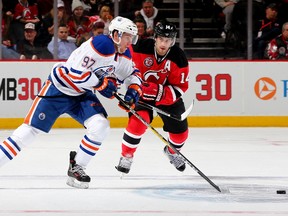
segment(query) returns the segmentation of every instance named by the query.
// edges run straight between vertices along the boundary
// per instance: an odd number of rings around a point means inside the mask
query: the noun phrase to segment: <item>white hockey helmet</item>
[[[118,36],[121,38],[124,32],[128,33],[132,35],[133,35],[132,43],[135,44],[137,43],[138,37],[138,29],[135,23],[128,19],[120,16],[117,16],[110,22],[109,27],[109,33],[114,43],[118,44],[121,42],[116,43],[113,38],[113,34],[116,29],[118,32]]]

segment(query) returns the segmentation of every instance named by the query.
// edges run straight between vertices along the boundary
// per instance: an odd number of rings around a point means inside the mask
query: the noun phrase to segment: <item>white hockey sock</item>
[[[24,147],[28,145],[33,141],[35,137],[39,132],[39,130],[28,125],[24,124],[22,124],[14,131],[12,135],[5,140],[0,144],[0,166],[2,166],[6,163],[15,158],[21,150]]]
[[[18,154],[21,150],[21,149],[13,137],[9,137],[0,144],[0,166],[2,166],[6,163],[11,160],[18,155]]]
[[[81,143],[78,149],[75,159],[76,163],[81,166],[86,167],[92,158],[94,156],[95,156],[101,145],[101,143],[99,142],[93,141],[90,139],[85,135],[81,141]]]

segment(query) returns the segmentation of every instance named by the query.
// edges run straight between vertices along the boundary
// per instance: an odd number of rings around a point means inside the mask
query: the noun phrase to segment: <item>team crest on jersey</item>
[[[40,120],[44,120],[46,117],[45,113],[40,113],[38,117]]]
[[[106,70],[107,73],[111,73],[114,72],[115,68],[114,66],[109,66]]]
[[[143,79],[146,81],[158,83],[162,83],[161,84],[165,83],[165,81],[168,75],[168,70],[164,69],[162,69],[157,71],[155,70],[150,70],[146,71],[143,75]]]
[[[153,64],[153,58],[151,57],[147,57],[144,61],[144,65],[147,67],[151,67]]]
[[[96,75],[96,76],[100,78],[100,77],[104,77],[111,76],[111,74],[113,74],[115,70],[115,67],[112,65],[108,66],[100,67],[93,71]]]

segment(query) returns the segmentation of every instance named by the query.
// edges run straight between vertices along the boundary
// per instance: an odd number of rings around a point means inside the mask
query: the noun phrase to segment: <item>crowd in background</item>
[[[288,31],[288,0],[252,0],[252,33],[253,59],[269,59],[273,60],[280,59],[288,59],[288,40],[286,31]],[[223,17],[223,22],[221,36],[228,41],[232,39],[238,43],[242,43],[246,49],[247,43],[247,27],[248,23],[247,16],[248,1],[240,0],[213,0],[216,6],[216,10],[220,11]]]
[[[113,19],[114,5],[111,0],[57,0],[57,13],[53,12],[53,0],[3,0],[2,17],[2,44],[1,48],[2,54],[2,59],[53,59],[55,54],[54,50],[57,46],[57,54],[56,59],[67,59],[70,53],[91,37],[100,34],[108,34],[108,27],[111,20]],[[134,20],[139,28],[139,33],[141,38],[153,36],[153,27],[159,16],[158,10],[154,5],[161,1],[146,0],[144,1],[128,1],[122,0],[120,4],[119,15]],[[54,14],[57,14],[57,23],[58,28],[57,40],[54,39]],[[58,44],[55,46],[55,40]]]
[[[54,21],[53,0],[3,0],[2,17],[2,59],[55,59],[54,52],[55,47],[57,47],[57,59],[67,59],[70,53],[91,37],[100,34],[108,34],[108,25],[113,18],[114,4],[112,0],[57,0],[57,17],[58,23],[57,46],[55,46],[54,33]],[[272,60],[288,58],[288,22],[288,0],[253,0],[253,43],[254,59],[270,59]],[[220,12],[216,15],[222,18],[221,37],[228,41],[235,36],[240,43],[247,44],[247,0],[213,0],[214,10]],[[153,36],[153,26],[161,19],[167,17],[167,14],[162,14],[160,8],[164,0],[121,0],[119,3],[119,15],[130,19],[134,21],[138,27],[140,39]]]

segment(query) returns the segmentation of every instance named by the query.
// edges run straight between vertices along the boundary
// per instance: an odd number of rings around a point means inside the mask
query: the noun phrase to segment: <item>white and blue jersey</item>
[[[89,39],[80,46],[80,47],[74,50],[66,62],[61,62],[54,65],[48,79],[35,99],[23,123],[28,124],[43,131],[48,132],[51,128],[57,118],[64,113],[66,113],[83,125],[85,120],[94,115],[100,113],[107,116],[106,111],[96,96],[93,92],[93,87],[99,83],[98,77],[114,77],[121,83],[128,85],[135,83],[140,85],[141,81],[136,74],[137,70],[134,67],[129,49],[126,50],[124,54],[119,54],[115,48],[114,43],[110,37],[106,35],[100,35]]]

